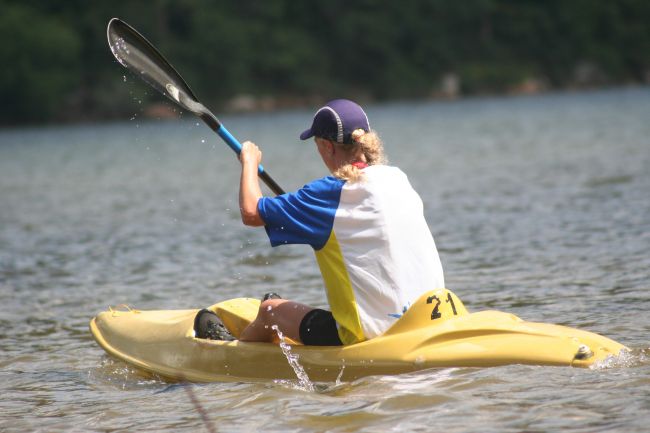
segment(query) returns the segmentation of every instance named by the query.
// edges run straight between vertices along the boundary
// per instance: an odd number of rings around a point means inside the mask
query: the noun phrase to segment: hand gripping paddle
[[[220,136],[229,147],[239,155],[242,147],[238,140],[223,126],[214,114],[201,103],[180,75],[153,45],[131,26],[117,18],[112,18],[109,23],[107,29],[107,36],[110,49],[118,62],[182,108],[191,112],[198,116],[213,130]],[[279,195],[285,193],[282,189],[270,176],[260,164],[258,170],[259,176],[264,182],[275,194]]]

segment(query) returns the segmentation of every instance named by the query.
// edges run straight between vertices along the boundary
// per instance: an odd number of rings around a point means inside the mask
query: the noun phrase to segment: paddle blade
[[[112,18],[109,23],[107,29],[107,37],[109,46],[117,61],[154,88],[182,107],[197,114],[203,113],[206,109],[198,100],[187,84],[174,68],[150,42],[131,26],[117,18]]]

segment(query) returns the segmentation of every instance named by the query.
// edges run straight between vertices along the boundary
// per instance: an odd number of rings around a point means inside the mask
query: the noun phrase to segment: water
[[[391,163],[402,167],[424,200],[426,215],[439,248],[447,283],[472,311],[491,308],[511,312],[527,320],[557,323],[594,331],[622,342],[634,350],[628,358],[595,370],[524,366],[477,369],[462,368],[431,370],[408,375],[371,377],[352,382],[316,384],[312,393],[292,382],[198,384],[192,388],[218,431],[322,431],[645,432],[650,421],[650,363],[649,359],[650,303],[650,88],[533,97],[476,99],[449,103],[393,104],[368,108],[371,122],[384,138]],[[206,127],[189,117],[182,121],[142,121],[135,120],[112,124],[0,131],[0,431],[205,431],[201,417],[181,386],[145,376],[104,355],[88,334],[88,319],[111,305],[128,304],[140,309],[199,308],[229,297],[272,292],[323,308],[326,300],[312,252],[300,246],[271,249],[262,230],[242,227],[237,210],[238,164],[226,146]],[[295,136],[308,125],[312,112],[292,111],[283,113],[221,117],[233,135],[254,140],[263,148],[265,168],[288,191],[326,173],[312,143],[299,142]]]
[[[299,361],[299,355],[291,351],[291,345],[287,343],[282,332],[277,325],[272,325],[272,329],[276,332],[279,339],[279,345],[290,366],[294,371],[298,380],[298,388],[310,392],[315,391],[314,385],[310,380],[308,375],[302,366]]]

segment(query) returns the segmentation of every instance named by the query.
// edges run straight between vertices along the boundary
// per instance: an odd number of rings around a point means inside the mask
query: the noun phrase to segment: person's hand
[[[242,144],[242,149],[239,158],[243,166],[244,165],[249,164],[253,164],[256,166],[260,164],[262,159],[262,152],[254,142],[247,141]]]

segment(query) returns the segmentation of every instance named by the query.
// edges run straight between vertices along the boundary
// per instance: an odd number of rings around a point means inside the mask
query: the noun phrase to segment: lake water
[[[347,431],[544,432],[648,431],[650,416],[650,87],[531,97],[471,99],[445,103],[402,103],[367,107],[372,125],[383,136],[390,161],[404,170],[424,200],[426,216],[440,251],[447,284],[471,310],[496,309],[514,313],[527,320],[557,323],[601,333],[632,348],[631,355],[602,369],[522,366],[439,369],[404,375],[371,377],[352,382],[318,384],[312,393],[291,382],[198,384],[191,387],[218,431]],[[271,249],[263,230],[242,227],[237,208],[239,166],[233,155],[208,128],[188,116],[179,121],[127,121],[111,124],[0,130],[0,431],[200,431],[205,425],[183,386],[143,377],[123,363],[109,359],[90,337],[88,320],[109,306],[126,303],[140,309],[201,308],[228,297],[259,296],[269,290],[314,306],[325,306],[324,292],[313,254],[307,247],[295,246]],[[251,139],[262,146],[266,170],[288,191],[326,173],[312,142],[300,142],[296,136],[311,122],[311,110],[225,117],[221,119],[239,139]]]

